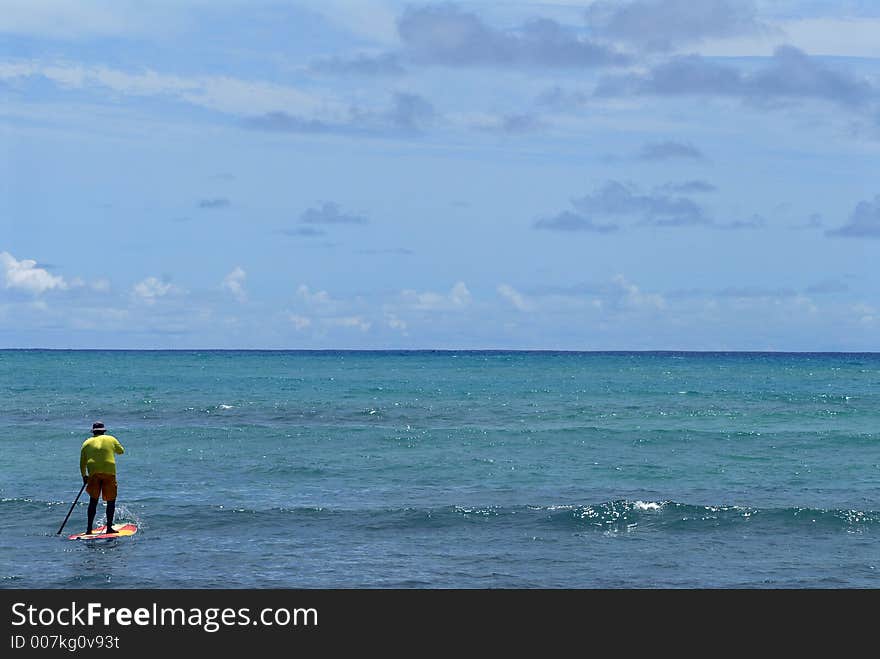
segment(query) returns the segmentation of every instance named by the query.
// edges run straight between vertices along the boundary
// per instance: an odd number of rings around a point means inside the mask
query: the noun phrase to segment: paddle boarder
[[[85,489],[90,497],[87,515],[87,534],[93,534],[93,524],[96,513],[99,497],[103,497],[106,504],[106,533],[116,533],[112,526],[117,495],[117,487],[115,455],[124,454],[124,448],[114,436],[107,434],[103,422],[97,421],[92,424],[92,437],[85,440],[81,448],[80,467]]]

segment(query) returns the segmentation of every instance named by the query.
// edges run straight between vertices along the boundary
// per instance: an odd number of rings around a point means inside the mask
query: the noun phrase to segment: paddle
[[[83,484],[76,498],[70,508],[65,518],[57,532],[56,535],[61,533],[63,529],[82,493],[86,485],[86,481],[84,480]]]

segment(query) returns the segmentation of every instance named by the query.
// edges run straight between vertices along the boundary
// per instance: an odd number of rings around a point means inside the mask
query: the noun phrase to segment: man
[[[92,534],[99,496],[102,496],[106,504],[106,533],[116,533],[112,526],[115,510],[115,503],[117,496],[117,488],[115,454],[124,454],[124,448],[114,436],[107,434],[103,423],[97,420],[92,426],[93,436],[84,441],[81,449],[80,466],[85,488],[90,497],[87,515],[87,534]]]

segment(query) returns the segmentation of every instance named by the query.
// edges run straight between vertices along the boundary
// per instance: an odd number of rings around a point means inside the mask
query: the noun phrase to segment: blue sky
[[[877,350],[880,345],[880,5],[869,1],[661,0],[423,3],[372,0],[274,1],[2,0],[0,33],[0,346],[61,348]]]

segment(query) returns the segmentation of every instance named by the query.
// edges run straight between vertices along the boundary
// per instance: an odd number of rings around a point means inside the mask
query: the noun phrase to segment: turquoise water
[[[0,467],[0,581],[5,588],[871,588],[880,586],[880,354],[439,352],[0,351],[4,459]],[[60,536],[56,534],[79,489],[78,452],[94,420],[102,420],[127,450],[117,461],[120,486],[116,522],[133,521],[141,526],[135,537],[88,544],[65,541],[64,535],[84,530],[86,502],[81,498]]]

